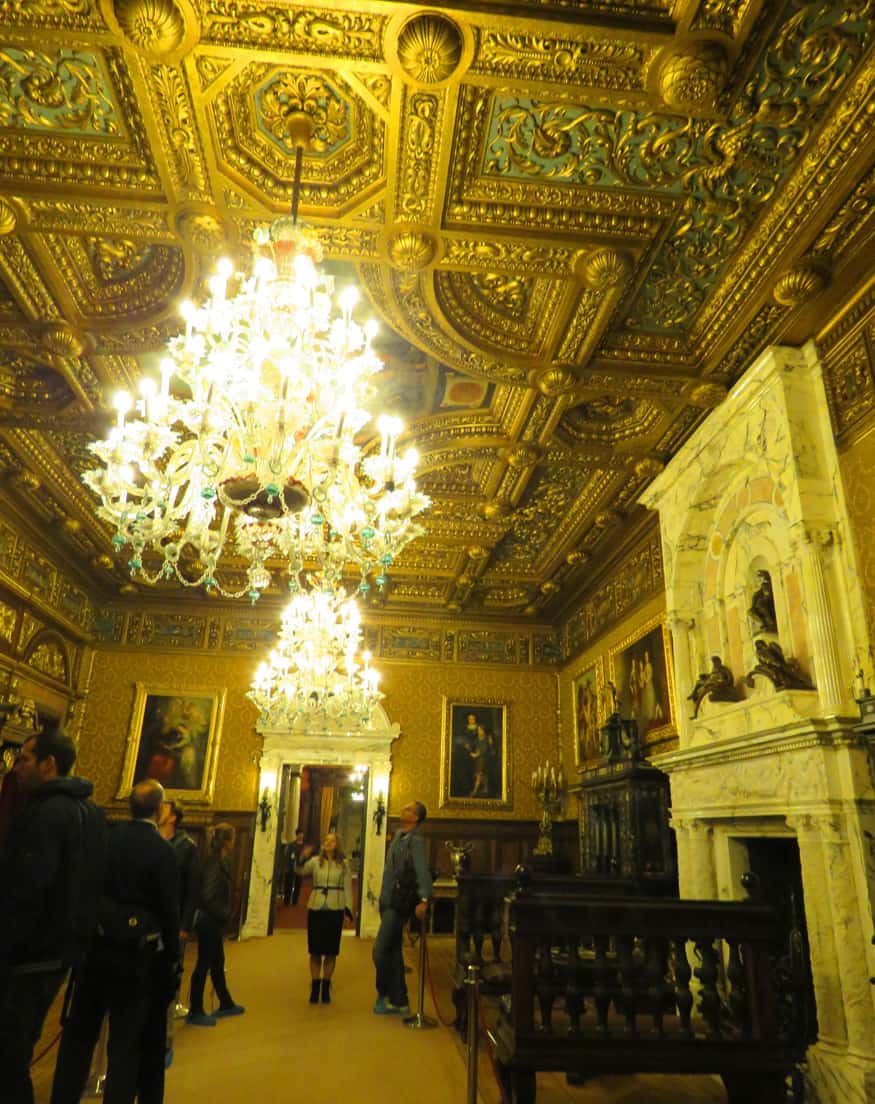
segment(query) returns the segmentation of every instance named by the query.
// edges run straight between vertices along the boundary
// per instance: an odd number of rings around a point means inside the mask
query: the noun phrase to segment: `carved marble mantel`
[[[368,767],[368,788],[366,798],[366,826],[360,896],[361,919],[360,934],[364,937],[375,937],[379,923],[378,899],[385,860],[385,819],[378,834],[374,815],[380,797],[387,805],[391,770],[391,745],[400,732],[398,723],[391,724],[382,708],[378,707],[373,714],[370,728],[357,732],[305,732],[259,728],[264,741],[261,763],[259,796],[266,792],[273,803],[273,811],[263,832],[257,822],[252,859],[247,916],[241,935],[246,938],[267,935],[273,880],[277,829],[276,803],[283,765],[362,765]]]
[[[817,351],[812,343],[801,349],[767,349],[640,499],[659,513],[666,577],[667,610],[675,659],[679,750],[653,759],[670,777],[681,895],[692,897],[741,898],[739,877],[746,864],[745,837],[790,836],[798,841],[818,1022],[818,1041],[808,1050],[807,1100],[820,1104],[862,1104],[875,1099],[875,986],[875,949],[871,944],[875,898],[875,797],[866,741],[853,727],[859,717],[852,691],[854,672],[861,666],[870,684],[868,627]],[[760,627],[748,613],[761,570],[770,572],[778,630],[770,636],[813,682],[812,690],[778,690],[765,676],[742,677],[754,667]],[[704,701],[695,720],[685,699],[712,655],[719,655],[734,673],[741,701]]]

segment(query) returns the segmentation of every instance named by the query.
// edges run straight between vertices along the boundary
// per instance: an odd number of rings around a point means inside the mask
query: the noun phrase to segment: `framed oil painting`
[[[145,779],[154,778],[163,785],[168,797],[196,804],[207,804],[212,802],[226,691],[148,687],[138,681],[118,798],[126,798],[134,785]]]
[[[506,809],[511,807],[510,754],[507,705],[496,701],[463,699],[455,702],[444,698],[441,764],[440,806],[473,809]]]
[[[602,695],[603,690],[602,661],[600,659],[584,669],[573,681],[573,710],[574,760],[579,771],[602,755],[600,729],[603,722]]]
[[[617,706],[622,717],[637,719],[642,745],[659,743],[676,735],[673,711],[673,680],[668,633],[662,619],[656,619],[639,628],[635,634],[622,641],[609,655],[610,679],[616,688]]]

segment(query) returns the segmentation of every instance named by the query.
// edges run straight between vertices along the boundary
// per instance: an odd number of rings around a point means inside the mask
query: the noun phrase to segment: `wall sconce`
[[[270,792],[267,787],[265,787],[258,805],[260,828],[262,832],[266,832],[273,809]]]
[[[379,792],[373,814],[373,821],[375,825],[376,835],[381,835],[382,824],[386,814],[386,807],[383,793]]]

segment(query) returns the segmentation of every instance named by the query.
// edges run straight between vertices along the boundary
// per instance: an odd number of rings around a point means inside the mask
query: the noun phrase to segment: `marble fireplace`
[[[806,1056],[806,1099],[821,1104],[862,1104],[875,1098],[875,950],[872,945],[875,808],[871,751],[859,730],[853,683],[859,669],[874,688],[869,633],[817,349],[811,344],[799,349],[777,347],[766,350],[640,499],[659,513],[674,664],[679,748],[653,761],[669,775],[682,897],[744,898],[740,876],[749,867],[748,840],[791,837],[798,845],[818,1033]],[[732,672],[732,684],[723,701],[704,696],[696,717],[689,696],[699,675],[709,671],[714,656]],[[770,583],[772,615],[761,618],[753,612],[765,578]],[[778,673],[762,661],[764,646],[787,661]]]

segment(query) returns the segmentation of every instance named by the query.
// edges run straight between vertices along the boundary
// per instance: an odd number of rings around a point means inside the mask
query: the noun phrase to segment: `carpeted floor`
[[[374,995],[371,941],[343,938],[331,1005],[308,1005],[309,975],[304,931],[283,931],[268,939],[226,944],[228,982],[235,1000],[247,1007],[246,1015],[222,1021],[214,1028],[197,1028],[178,1022],[174,1060],[167,1077],[166,1104],[290,1104],[305,1101],[309,1104],[371,1104],[411,1100],[419,1104],[463,1104],[467,1099],[466,1053],[454,1029],[439,1026],[431,1030],[411,1030],[394,1017],[372,1015]],[[538,1104],[724,1104],[726,1097],[721,1085],[707,1077],[614,1077],[572,1089],[557,1075],[538,1076]],[[454,940],[434,938],[430,945],[431,973],[442,1018],[452,1019],[449,976]],[[484,1042],[479,1069],[480,1104],[501,1104]],[[37,1104],[47,1103],[55,1051],[51,1051],[33,1068]],[[57,1008],[47,1022],[42,1046],[49,1044],[57,1029]],[[418,975],[415,969],[407,978],[414,1006]],[[425,1012],[434,1018],[433,1001],[426,990]],[[406,952],[410,966],[417,966],[415,951]],[[184,990],[186,994],[192,961],[188,963]]]

